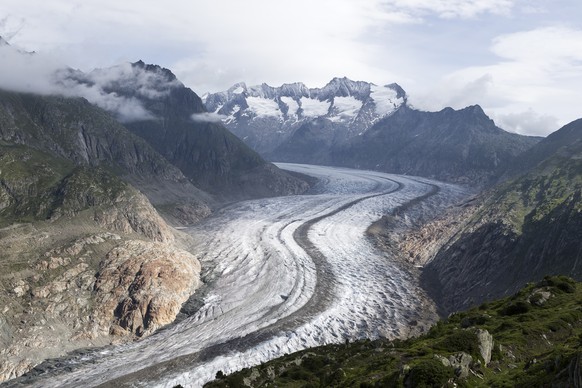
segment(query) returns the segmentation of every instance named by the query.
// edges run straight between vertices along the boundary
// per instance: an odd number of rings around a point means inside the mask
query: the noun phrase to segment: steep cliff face
[[[171,214],[177,213],[176,208],[186,207],[192,209],[190,213],[208,214],[210,198],[191,184],[178,168],[172,165],[142,139],[134,135],[104,111],[81,99],[50,96],[41,96],[0,91],[0,139],[7,144],[24,145],[67,160],[78,166],[102,167],[111,171],[137,187],[149,197],[154,204],[164,208]]]
[[[432,262],[427,265],[424,274],[425,283],[432,290],[446,311],[454,311],[496,297],[513,293],[525,283],[538,280],[547,274],[565,274],[582,280],[582,242],[580,238],[582,231],[582,120],[578,120],[561,129],[522,156],[520,160],[527,160],[532,167],[526,174],[498,186],[482,199],[482,203],[467,224],[441,249]],[[563,137],[569,138],[567,142],[555,141]]]
[[[152,333],[157,328],[173,321],[182,304],[198,287],[200,266],[195,256],[181,249],[174,232],[159,215],[144,195],[111,173],[99,167],[77,166],[72,162],[22,145],[0,145],[0,306],[0,381],[21,375],[47,358],[57,357],[74,349],[123,341]],[[142,317],[142,323],[138,326],[138,317]]]
[[[148,115],[124,123],[127,128],[146,141],[194,183],[198,187],[222,199],[228,200],[264,196],[295,194],[305,191],[308,187],[306,183],[270,165],[208,114],[200,98],[192,91],[179,82],[169,70],[153,65],[147,65],[140,61],[131,65],[131,74],[138,73],[140,77],[121,77],[116,68],[99,70],[82,76],[76,75],[78,81],[88,83],[99,78],[107,78],[113,80],[105,85],[103,90],[108,93],[114,93],[136,101],[147,111]],[[143,76],[148,78],[147,93],[138,85]]]
[[[110,251],[102,262],[94,284],[96,310],[95,314],[99,327],[113,334],[123,334],[128,332],[141,336],[151,334],[158,328],[174,321],[183,303],[193,294],[199,283],[200,263],[189,253],[163,244],[140,241],[129,241]]]

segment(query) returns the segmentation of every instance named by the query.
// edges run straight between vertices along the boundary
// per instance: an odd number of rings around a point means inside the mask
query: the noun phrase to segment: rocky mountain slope
[[[184,303],[199,286],[200,264],[192,253],[192,238],[172,229],[155,209],[153,205],[172,223],[190,223],[208,215],[212,207],[221,201],[260,196],[294,194],[308,189],[306,183],[266,162],[222,126],[208,122],[200,98],[181,84],[169,70],[139,62],[85,74],[71,69],[59,69],[45,85],[50,95],[0,90],[0,291],[0,381],[20,375],[47,358],[53,358],[75,349],[130,340],[153,333],[156,329],[173,321]],[[34,60],[34,53],[18,53],[22,55]]]
[[[327,120],[333,127],[333,133],[329,135],[330,141],[339,142],[355,136],[367,129],[381,118],[389,115],[406,102],[406,95],[403,89],[397,84],[378,86],[367,82],[350,80],[345,78],[335,78],[322,88],[309,88],[302,83],[285,84],[279,87],[272,87],[266,84],[248,87],[245,83],[236,84],[226,91],[202,96],[207,110],[216,114],[230,130],[254,149],[263,155],[270,156],[272,160],[277,160],[273,151],[291,136],[298,128],[315,120]]]
[[[476,386],[481,387],[578,386],[581,380],[582,350],[580,339],[582,332],[582,314],[579,303],[582,292],[582,285],[564,277],[548,277],[535,284],[531,284],[511,297],[485,304],[471,310],[453,315],[439,322],[424,335],[403,341],[369,340],[309,349],[296,353],[226,376],[221,372],[217,372],[217,379],[205,387],[331,386],[388,387],[435,387]]]
[[[46,96],[0,91],[0,140],[7,144],[19,144],[28,146],[68,160],[74,164],[92,167],[100,166],[113,172],[145,193],[155,205],[165,209],[171,215],[173,214],[190,222],[209,213],[210,197],[192,185],[180,170],[171,164],[142,139],[129,131],[106,112],[96,107],[83,99],[52,96]]]
[[[220,124],[213,121],[206,110],[200,98],[191,90],[178,81],[172,71],[153,65],[146,65],[142,61],[107,69],[99,69],[87,74],[72,72],[67,76],[79,83],[89,85],[99,82],[105,93],[121,96],[127,100],[136,102],[145,112],[124,122],[125,127],[143,139],[192,181],[195,186],[223,200],[227,200],[301,193],[307,189],[307,185],[298,179],[289,175],[266,162],[256,153]]]
[[[69,160],[22,145],[3,145],[0,149],[0,305],[0,381],[19,376],[47,358],[54,358],[74,349],[130,340],[137,336],[147,335],[157,328],[173,321],[181,305],[198,287],[200,266],[196,258],[185,250],[189,240],[168,226],[145,196],[104,168],[76,164]]]
[[[333,127],[323,121],[317,121],[300,127],[289,140],[278,148],[276,152],[280,159],[286,161],[301,161],[384,171],[402,174],[418,175],[446,181],[477,184],[483,184],[494,175],[496,170],[514,157],[535,144],[540,139],[508,133],[497,127],[492,120],[488,118],[478,105],[456,111],[450,108],[437,112],[427,112],[419,111],[403,105],[388,117],[383,118],[362,134],[343,144],[325,141],[324,132],[333,131]]]
[[[463,220],[457,232],[440,250],[432,261],[424,268],[424,281],[446,312],[458,310],[497,297],[511,294],[525,283],[538,280],[549,274],[565,274],[582,280],[582,243],[580,239],[582,232],[582,120],[576,120],[552,134],[518,158],[519,166],[530,166],[529,170],[511,180],[503,182],[482,197],[478,206],[471,212],[472,216]]]

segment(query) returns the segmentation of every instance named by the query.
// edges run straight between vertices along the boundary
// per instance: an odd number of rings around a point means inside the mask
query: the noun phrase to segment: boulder
[[[494,343],[492,335],[486,330],[478,329],[476,332],[479,344],[478,346],[480,354],[484,361],[485,365],[488,365],[491,360],[491,356]]]

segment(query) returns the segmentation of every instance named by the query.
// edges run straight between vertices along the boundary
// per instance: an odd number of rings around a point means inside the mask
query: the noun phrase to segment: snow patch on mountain
[[[398,107],[404,103],[404,97],[398,99],[398,94],[396,90],[386,86],[382,86],[372,85],[371,88],[370,97],[374,100],[375,104],[375,113],[380,116],[386,116],[394,112]]]
[[[339,120],[346,119],[353,119],[357,116],[363,105],[363,101],[361,101],[352,96],[346,97],[335,97],[333,105],[333,109],[337,116],[336,116]]]
[[[281,100],[287,107],[287,117],[291,119],[297,120],[298,119],[300,106],[299,106],[298,102],[291,97],[285,96],[281,96]]]
[[[326,101],[321,101],[312,98],[302,97],[300,100],[302,111],[303,109],[303,116],[313,118],[321,116],[325,116],[328,112],[332,102]]]
[[[282,118],[282,113],[277,102],[273,100],[265,98],[259,97],[247,96],[246,101],[249,107],[248,109],[253,113],[255,117],[269,117]]]

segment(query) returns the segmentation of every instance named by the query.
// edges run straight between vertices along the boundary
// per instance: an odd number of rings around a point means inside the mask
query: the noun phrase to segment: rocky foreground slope
[[[488,303],[464,312],[454,314],[436,324],[424,335],[403,341],[376,340],[325,346],[298,352],[228,376],[219,371],[214,382],[209,383],[205,387],[331,386],[388,387],[436,387],[481,386],[485,387],[578,386],[582,380],[582,347],[580,339],[582,335],[582,313],[580,305],[582,285],[566,277],[547,277],[539,282],[529,285],[510,297]]]
[[[173,321],[182,303],[198,288],[200,265],[195,257],[186,251],[188,240],[166,224],[144,195],[103,168],[77,165],[71,161],[21,145],[0,145],[0,154],[0,312],[0,381],[19,376],[47,358],[60,356],[74,349],[128,340],[151,333],[157,328]]]

